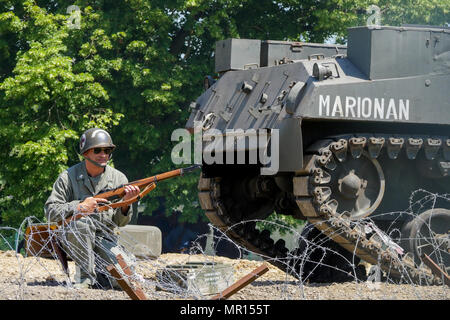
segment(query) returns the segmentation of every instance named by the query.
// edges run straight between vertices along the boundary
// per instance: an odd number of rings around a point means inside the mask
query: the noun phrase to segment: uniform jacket
[[[105,171],[101,174],[98,183],[93,187],[86,170],[85,160],[69,168],[60,174],[53,186],[53,189],[44,206],[45,215],[48,221],[52,223],[58,222],[76,213],[78,204],[88,197],[91,197],[108,189],[113,189],[129,182],[123,173],[109,166],[105,166]],[[119,227],[126,225],[130,222],[133,212],[133,206],[130,206],[126,215],[122,214],[121,208],[112,209],[91,215],[100,220],[100,222],[105,223],[109,226],[117,225]]]

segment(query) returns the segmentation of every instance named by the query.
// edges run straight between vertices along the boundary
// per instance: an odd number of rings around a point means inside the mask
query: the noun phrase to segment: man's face
[[[103,166],[106,166],[111,154],[112,150],[111,148],[92,148],[87,151],[83,154],[85,157],[90,159],[98,163]]]

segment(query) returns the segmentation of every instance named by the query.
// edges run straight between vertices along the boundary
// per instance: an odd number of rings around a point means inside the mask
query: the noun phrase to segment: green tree
[[[0,168],[0,207],[3,223],[12,224],[29,215],[42,216],[42,206],[59,171],[79,160],[75,147],[79,134],[89,126],[99,126],[112,131],[114,141],[118,146],[113,163],[132,180],[173,169],[175,165],[171,161],[171,150],[176,143],[169,140],[174,129],[183,128],[189,115],[188,105],[201,94],[203,76],[213,73],[215,41],[231,37],[322,42],[331,39],[345,43],[347,27],[365,24],[368,16],[365,9],[371,4],[377,4],[382,10],[382,24],[398,25],[402,23],[439,24],[448,23],[449,1],[423,0],[341,0],[337,1],[321,0],[99,0],[46,0],[34,1],[0,0],[0,159],[4,165]],[[168,214],[175,209],[183,209],[183,219],[192,222],[202,217],[196,194],[197,174],[162,182],[144,201],[147,205],[145,214],[149,214],[159,206],[162,197]],[[67,26],[67,7],[77,5],[81,11],[80,29]]]
[[[91,74],[74,71],[72,58],[67,55],[67,46],[63,43],[68,36],[68,29],[65,23],[67,17],[57,14],[50,14],[30,1],[25,1],[22,6],[18,3],[10,4],[14,6],[14,11],[22,12],[26,19],[20,18],[11,10],[0,14],[1,33],[17,42],[17,47],[10,50],[17,53],[16,62],[9,76],[0,81],[0,146],[1,176],[2,180],[0,201],[2,210],[1,218],[4,225],[18,226],[26,216],[42,217],[43,204],[58,174],[77,158],[74,148],[80,131],[95,124],[99,126],[106,127],[117,124],[122,114],[113,112],[107,105],[109,96],[100,83],[96,82]],[[4,54],[8,57],[8,49],[2,48]]]

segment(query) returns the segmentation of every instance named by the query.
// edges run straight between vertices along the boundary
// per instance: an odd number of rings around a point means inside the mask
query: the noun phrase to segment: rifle
[[[93,213],[79,213],[72,216],[55,224],[42,223],[29,225],[26,229],[24,242],[26,253],[33,256],[52,257],[54,251],[61,262],[66,273],[68,272],[66,255],[55,237],[54,231],[60,227],[65,226],[69,223],[90,214],[107,210],[113,208],[117,208],[130,205],[132,203],[138,201],[152,190],[156,188],[156,184],[161,181],[186,174],[202,167],[199,165],[194,165],[186,168],[182,168],[170,171],[146,178],[127,183],[111,190],[107,190],[94,196],[94,198],[104,198],[110,201],[118,200],[125,196],[125,186],[133,185],[138,186],[141,191],[137,196],[124,201],[120,201],[100,206]]]
[[[161,181],[186,174],[202,167],[199,165],[194,165],[189,167],[177,169],[170,171],[146,178],[127,183],[111,190],[107,190],[94,196],[94,198],[103,198],[109,201],[114,201],[123,198],[125,195],[125,187],[131,185],[139,187],[141,191],[138,195],[130,199],[99,206],[93,213],[97,213],[114,208],[117,208],[127,206],[141,199],[151,191],[156,188],[156,184]],[[79,213],[57,223],[60,226],[65,226],[72,221],[76,220],[92,213],[83,213]]]

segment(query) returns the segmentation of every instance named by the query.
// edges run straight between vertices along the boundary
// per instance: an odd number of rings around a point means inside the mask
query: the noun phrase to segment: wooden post
[[[449,275],[440,268],[428,255],[424,254],[422,254],[421,258],[424,263],[430,268],[435,275],[439,277],[443,277],[444,283],[448,286],[450,287],[450,279]]]
[[[133,287],[131,283],[124,278],[115,267],[113,263],[107,267],[107,269],[110,273],[116,280],[121,288],[125,291],[132,300],[147,300],[147,298],[141,287],[137,285]],[[125,262],[122,256],[119,253],[116,257],[119,264],[123,271],[127,277],[132,277],[132,273],[130,268]]]
[[[62,246],[57,238],[56,234],[54,234],[49,237],[51,237],[50,242],[52,250],[56,253],[57,257],[60,262],[62,266],[64,271],[69,278],[70,276],[68,265],[68,260],[66,252],[62,249]]]
[[[223,291],[212,298],[211,300],[223,300],[227,299],[234,294],[261,276],[269,270],[268,266],[265,263],[259,267],[251,272]]]
[[[118,254],[116,257],[118,263],[126,275],[130,277],[132,276],[132,274],[131,270],[121,255],[122,254]]]

